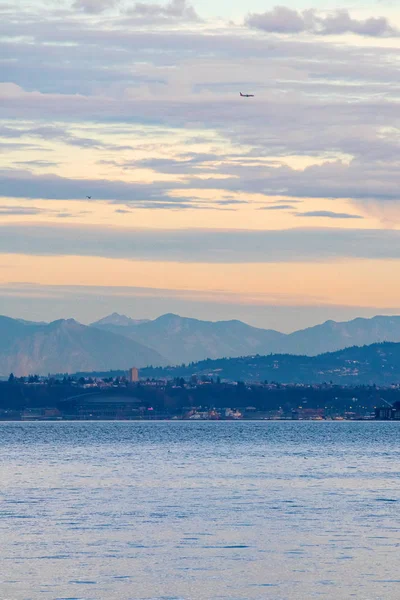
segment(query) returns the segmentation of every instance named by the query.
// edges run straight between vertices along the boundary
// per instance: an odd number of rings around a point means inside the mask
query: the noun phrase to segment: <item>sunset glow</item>
[[[399,160],[400,137],[398,68],[400,29],[400,10],[390,3],[365,3],[357,10],[346,1],[318,10],[315,4],[291,0],[278,10],[270,3],[248,0],[246,11],[239,2],[220,2],[217,13],[214,4],[205,0],[190,4],[187,0],[143,4],[113,1],[42,2],[38,0],[21,0],[1,6],[0,147],[0,313],[37,319],[46,318],[47,298],[53,295],[55,316],[88,320],[88,312],[79,306],[79,287],[93,291],[92,318],[102,316],[106,305],[96,297],[109,287],[116,310],[126,310],[135,318],[152,318],[173,307],[188,315],[215,319],[215,303],[253,324],[288,330],[285,314],[298,308],[298,328],[317,322],[321,317],[342,318],[343,310],[371,314],[400,310],[398,272],[400,257]],[[55,286],[70,296],[71,315],[54,290]],[[254,98],[240,98],[239,92],[254,94]],[[312,9],[307,20],[303,10]]]

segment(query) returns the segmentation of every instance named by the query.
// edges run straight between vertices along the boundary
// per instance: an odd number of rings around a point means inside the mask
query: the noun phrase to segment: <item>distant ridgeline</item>
[[[388,342],[369,346],[347,348],[333,353],[327,353],[313,357],[289,355],[280,355],[256,356],[237,358],[226,358],[214,360],[208,360],[177,367],[153,368],[141,369],[141,378],[161,378],[188,377],[193,375],[220,378],[220,380],[253,382],[274,381],[279,383],[318,384],[329,382],[342,385],[378,385],[387,386],[400,383],[400,344]]]
[[[131,339],[157,351],[167,362],[152,362],[153,366],[169,364],[178,365],[182,363],[195,362],[210,358],[250,356],[251,355],[285,354],[315,356],[323,353],[336,351],[347,347],[368,345],[387,341],[400,343],[400,316],[377,316],[369,319],[357,318],[347,322],[326,321],[325,323],[287,334],[274,330],[257,328],[237,320],[211,322],[169,314],[164,315],[152,321],[137,321],[121,315],[115,314],[92,324],[92,326]],[[142,360],[139,366],[145,366]],[[131,363],[138,364],[137,360]]]
[[[16,375],[59,373],[125,371],[133,365],[140,369],[148,366],[163,367],[226,357],[268,356],[273,354],[314,357],[323,353],[335,351],[351,346],[385,342],[400,343],[400,316],[382,316],[369,319],[357,319],[344,323],[329,321],[317,326],[287,334],[276,331],[257,328],[236,320],[212,322],[186,318],[171,314],[164,315],[152,321],[136,320],[114,314],[89,326],[83,325],[71,319],[62,319],[49,323],[37,323],[0,316],[0,377],[7,377],[12,372]],[[373,364],[358,371],[349,363],[349,371],[345,372],[342,357],[338,356],[340,373],[335,371],[335,365],[323,359],[319,368],[316,361],[303,361],[300,366],[299,360],[278,358],[274,366],[260,361],[253,367],[250,358],[245,365],[240,362],[221,363],[224,372],[221,376],[230,379],[275,379],[287,381],[321,381],[328,370],[333,381],[337,374],[341,382],[346,375],[348,383],[367,381],[387,381],[388,372],[383,361],[376,368]],[[216,366],[207,364],[194,367],[199,372]],[[398,377],[397,365],[393,364],[392,375]],[[170,372],[153,370],[149,374]],[[390,353],[397,353],[394,346]]]
[[[349,348],[332,353],[327,353],[314,357],[287,355],[250,356],[238,358],[224,358],[213,360],[207,360],[180,366],[158,368],[150,367],[140,369],[140,379],[162,379],[189,378],[193,376],[225,381],[261,382],[270,381],[289,384],[321,384],[326,382],[341,385],[372,385],[387,386],[400,383],[400,343],[387,342],[368,346]],[[113,371],[79,372],[75,377],[122,377],[127,375],[126,371],[117,370]]]

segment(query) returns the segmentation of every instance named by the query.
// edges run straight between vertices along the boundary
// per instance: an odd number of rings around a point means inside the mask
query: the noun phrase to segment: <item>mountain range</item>
[[[33,373],[41,374],[54,373],[69,373],[81,370],[83,365],[86,370],[96,370],[101,364],[103,369],[116,368],[126,369],[135,364],[139,366],[169,364],[154,350],[150,349],[135,341],[100,329],[83,325],[72,319],[60,320],[47,324],[22,321],[2,316],[0,320],[0,375],[5,376],[12,372],[16,375],[21,376]]]
[[[181,317],[173,314],[167,314],[151,321],[121,325],[122,320],[121,315],[114,314],[108,318],[106,324],[102,319],[91,326],[117,334],[125,336],[155,349],[172,364],[178,364],[201,360],[207,358],[218,358],[226,356],[237,356],[268,352],[277,346],[284,335],[276,331],[270,330],[257,329],[239,321],[227,321],[213,322]]]
[[[400,316],[377,316],[371,319],[359,318],[343,323],[328,321],[319,325],[287,334],[272,330],[256,328],[237,320],[214,322],[182,317],[168,313],[154,320],[137,320],[115,313],[87,326],[72,319],[63,319],[50,323],[36,322],[0,317],[0,376],[7,376],[11,371],[16,375],[58,373],[123,369],[133,366],[141,368],[151,365],[155,367],[202,361],[206,359],[276,354],[301,355],[313,356],[353,346],[360,346],[389,341],[400,342]]]
[[[115,314],[93,324],[91,326],[122,335],[155,349],[172,364],[177,364],[200,361],[207,358],[235,357],[259,354],[281,353],[314,356],[326,352],[331,352],[355,345],[360,346],[387,341],[400,342],[400,316],[377,316],[371,319],[357,318],[348,322],[336,322],[331,320],[319,325],[287,334],[272,330],[259,329],[236,320],[213,322],[181,317],[173,314],[166,314],[152,321],[126,323],[123,316]]]

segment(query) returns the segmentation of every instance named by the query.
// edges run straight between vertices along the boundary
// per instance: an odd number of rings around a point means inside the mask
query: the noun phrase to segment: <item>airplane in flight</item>
[[[254,94],[242,94],[240,91],[240,96],[243,97],[249,98],[250,97],[254,97]]]

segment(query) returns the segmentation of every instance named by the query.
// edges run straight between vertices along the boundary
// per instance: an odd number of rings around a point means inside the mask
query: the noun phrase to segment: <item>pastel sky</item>
[[[0,314],[44,321],[69,316],[88,323],[115,310],[136,318],[153,318],[167,311],[210,320],[238,318],[258,326],[290,331],[325,320],[400,313],[400,7],[392,1],[287,1],[281,5],[265,0],[196,0],[144,1],[120,0],[5,0],[0,6]],[[239,92],[255,94],[255,98],[241,98]]]

